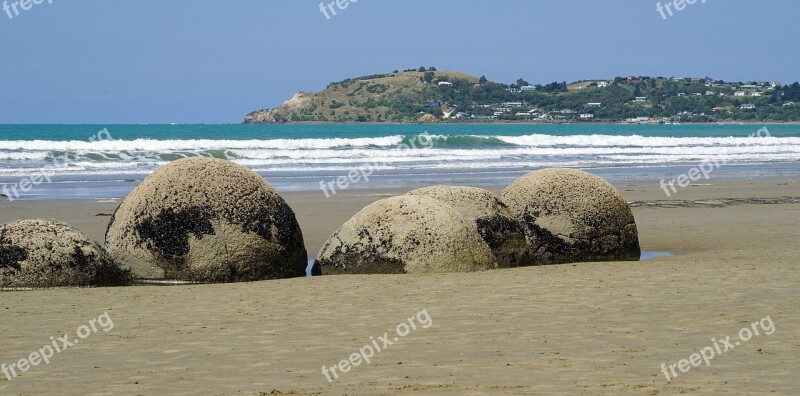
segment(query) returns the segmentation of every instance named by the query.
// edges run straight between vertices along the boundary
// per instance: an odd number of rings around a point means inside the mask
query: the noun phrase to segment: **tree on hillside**
[[[526,81],[523,79],[521,78],[517,80],[516,84],[518,87],[529,86],[530,84]]]
[[[796,82],[794,84],[785,86],[782,90],[782,96],[781,101],[795,101],[800,100],[800,83]]]
[[[487,78],[485,76],[481,76],[479,80],[480,85],[481,84],[484,84],[488,82]]]

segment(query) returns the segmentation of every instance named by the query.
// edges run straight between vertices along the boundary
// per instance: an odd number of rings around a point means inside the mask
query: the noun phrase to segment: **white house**
[[[783,107],[788,107],[793,106],[796,104],[793,102],[787,102],[783,104]]]
[[[452,87],[453,84],[451,82],[441,81],[443,82],[439,82],[438,85],[440,87]]]
[[[601,88],[605,88],[609,86],[609,83],[606,81],[601,81],[597,83],[597,86]]]
[[[532,92],[536,91],[536,87],[532,85],[528,85],[530,86],[524,86],[520,88],[521,92]]]
[[[598,102],[590,102],[592,103],[588,103],[584,106],[589,107],[598,107],[598,108],[602,106],[602,104]]]
[[[680,92],[682,93],[678,93],[677,96],[680,97],[685,97],[686,95],[686,93]]]
[[[647,99],[647,97],[636,97],[634,101],[632,101],[638,103],[645,102]]]
[[[736,91],[734,94],[734,96],[741,97],[746,96],[746,93],[742,91]]]
[[[716,94],[715,92],[711,91],[706,91],[705,94],[707,96],[715,96]]]
[[[580,114],[580,119],[583,120],[590,120],[594,118],[594,115],[592,114]]]
[[[505,107],[514,108],[518,108],[523,106],[523,103],[521,102],[507,102],[502,104],[504,108]]]
[[[750,95],[756,97],[760,97],[764,95],[763,94],[762,92],[754,92]]]
[[[752,104],[743,104],[742,106],[741,104],[741,109],[744,110],[752,110],[756,108],[756,105]]]

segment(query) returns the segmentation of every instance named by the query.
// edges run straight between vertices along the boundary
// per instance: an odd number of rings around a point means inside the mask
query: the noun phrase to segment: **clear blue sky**
[[[726,80],[776,80],[786,83],[800,80],[796,21],[800,11],[800,2],[793,0],[698,0],[664,22],[654,0],[359,0],[328,21],[319,10],[319,0],[51,0],[11,18],[0,10],[0,123],[239,123],[248,111],[277,106],[297,91],[317,91],[333,80],[424,65],[487,76],[491,80],[509,83],[521,77],[532,83],[632,75],[671,76],[709,76]]]

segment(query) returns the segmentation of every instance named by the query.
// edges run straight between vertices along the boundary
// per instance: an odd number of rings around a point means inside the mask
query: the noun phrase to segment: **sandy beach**
[[[12,364],[68,332],[75,338],[76,329],[105,313],[113,320],[113,330],[97,332],[10,381],[0,373],[0,394],[19,395],[46,394],[245,394],[587,394],[796,394],[800,389],[800,311],[798,241],[800,234],[800,179],[712,180],[711,185],[689,187],[668,198],[655,182],[615,185],[632,205],[643,250],[672,252],[674,256],[638,262],[583,263],[459,274],[419,275],[333,276],[249,283],[174,287],[141,286],[118,288],[44,290],[0,293],[0,332],[8,336],[0,347],[0,363]],[[360,190],[342,191],[327,200],[321,192],[283,194],[298,216],[310,257],[314,257],[325,240],[340,225],[368,203],[406,191]],[[55,218],[70,223],[100,242],[116,202],[72,201],[17,201],[0,203],[0,224],[23,218]],[[425,309],[433,323],[427,328],[419,326],[365,363],[329,382],[320,367],[332,367],[385,333],[396,334],[396,326]],[[774,323],[774,332],[755,337],[668,381],[660,366],[674,364],[728,336],[737,341],[741,330],[767,317]]]

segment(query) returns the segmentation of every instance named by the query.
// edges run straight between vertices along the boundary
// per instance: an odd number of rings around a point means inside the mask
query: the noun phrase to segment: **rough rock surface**
[[[332,274],[382,274],[405,273],[417,274],[478,271],[497,268],[497,263],[490,249],[483,241],[472,223],[451,207],[435,199],[408,195],[381,200],[368,206],[358,213],[333,234],[320,251],[319,258],[315,264],[315,273]]]
[[[502,192],[501,197],[525,230],[531,257],[538,264],[589,261],[622,260],[638,260],[641,254],[637,229],[631,209],[619,192],[611,184],[596,176],[576,169],[545,169],[529,173],[514,181]]]
[[[468,220],[473,222],[478,232],[496,256],[500,268],[510,268],[528,264],[531,260],[527,257],[528,249],[523,228],[516,220],[511,212],[499,198],[490,192],[481,188],[453,186],[434,186],[415,190],[408,193],[408,195],[426,197],[436,199],[452,207]]]
[[[0,287],[9,288],[38,288],[59,287],[116,286],[129,284],[131,280],[131,270],[116,265],[108,254],[100,245],[69,225],[52,220],[21,220],[5,225],[0,225]]]
[[[186,158],[167,164],[149,176],[125,198],[112,217],[106,235],[106,247],[115,259],[132,267],[137,278],[165,279],[206,282],[228,282],[251,281],[305,276],[307,257],[301,230],[292,209],[262,177],[246,168],[228,161],[209,158]]]

